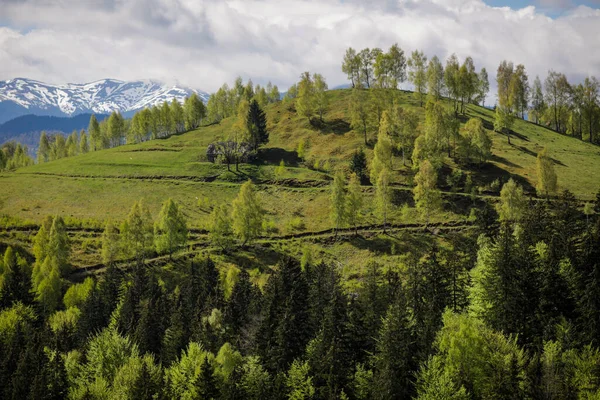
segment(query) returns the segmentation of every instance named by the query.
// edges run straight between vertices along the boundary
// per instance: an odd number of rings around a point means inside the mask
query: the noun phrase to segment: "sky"
[[[193,0],[0,0],[0,80],[22,77],[56,84],[89,82],[105,78],[128,80],[151,79],[213,92],[226,81],[231,85],[237,76],[262,84],[271,81],[283,90],[296,81],[303,70],[324,74],[330,88],[346,83],[347,79],[341,71],[341,62],[346,48],[380,47],[385,50],[397,42],[407,54],[418,48],[431,58],[435,55],[444,60],[454,52],[462,60],[468,56],[473,57],[477,69],[484,67],[488,70],[493,90],[496,67],[504,59],[525,65],[531,82],[537,74],[543,79],[551,68],[564,73],[575,83],[590,75],[600,76],[600,1],[542,0],[527,1],[509,0]]]

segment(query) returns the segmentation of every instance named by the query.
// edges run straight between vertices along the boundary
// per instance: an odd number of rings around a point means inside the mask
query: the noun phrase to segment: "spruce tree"
[[[251,139],[254,151],[257,151],[259,146],[268,142],[269,138],[267,130],[267,123],[266,116],[264,112],[256,100],[252,100],[249,107],[248,112],[248,116],[247,121],[250,131],[251,135]]]
[[[213,365],[206,355],[200,369],[200,373],[196,382],[196,398],[199,400],[217,400],[220,398],[219,383],[215,373]]]

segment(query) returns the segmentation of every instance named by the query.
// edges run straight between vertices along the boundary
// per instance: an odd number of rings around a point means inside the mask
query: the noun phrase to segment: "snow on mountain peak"
[[[0,102],[9,101],[30,110],[53,111],[69,115],[77,114],[85,112],[108,113],[113,111],[130,112],[175,99],[182,102],[184,98],[195,92],[206,102],[208,95],[203,92],[180,86],[167,85],[151,80],[144,80],[127,82],[113,79],[104,79],[83,84],[69,83],[62,85],[55,85],[24,78],[15,78],[0,82]]]

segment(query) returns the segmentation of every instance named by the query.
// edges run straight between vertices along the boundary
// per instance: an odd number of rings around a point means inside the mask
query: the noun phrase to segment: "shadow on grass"
[[[280,148],[261,148],[258,152],[257,156],[253,163],[257,165],[261,164],[265,164],[278,165],[283,160],[286,166],[297,167],[301,160],[298,156],[297,151],[290,151]]]
[[[258,268],[262,272],[264,272],[268,266],[277,264],[285,255],[271,248],[269,244],[264,244],[262,245],[254,245],[244,249],[235,249],[224,255],[225,260],[234,264],[241,268],[250,269]]]
[[[342,119],[334,119],[330,121],[322,121],[317,118],[313,118],[310,120],[310,124],[314,129],[318,129],[322,134],[330,134],[343,135],[351,130],[350,124]]]

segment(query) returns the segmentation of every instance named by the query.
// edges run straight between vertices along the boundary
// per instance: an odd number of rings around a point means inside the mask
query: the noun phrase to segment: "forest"
[[[0,180],[6,189],[0,196],[0,399],[600,399],[600,182],[597,177],[599,119],[598,82],[593,76],[571,85],[561,73],[550,71],[543,85],[538,77],[530,89],[524,66],[503,60],[497,69],[497,103],[493,110],[483,107],[490,89],[486,69],[477,72],[472,58],[449,57],[446,64],[417,50],[407,56],[397,44],[385,52],[379,49],[347,50],[340,67],[350,80],[350,89],[330,90],[322,74],[305,72],[282,97],[277,86],[244,84],[240,77],[230,88],[226,83],[204,104],[193,94],[182,104],[175,101],[139,111],[128,121],[115,111],[103,122],[92,116],[88,130],[65,137],[42,133],[35,163],[19,143],[3,145]],[[46,183],[38,200],[23,194],[42,180]],[[414,91],[397,89],[408,79]]]

